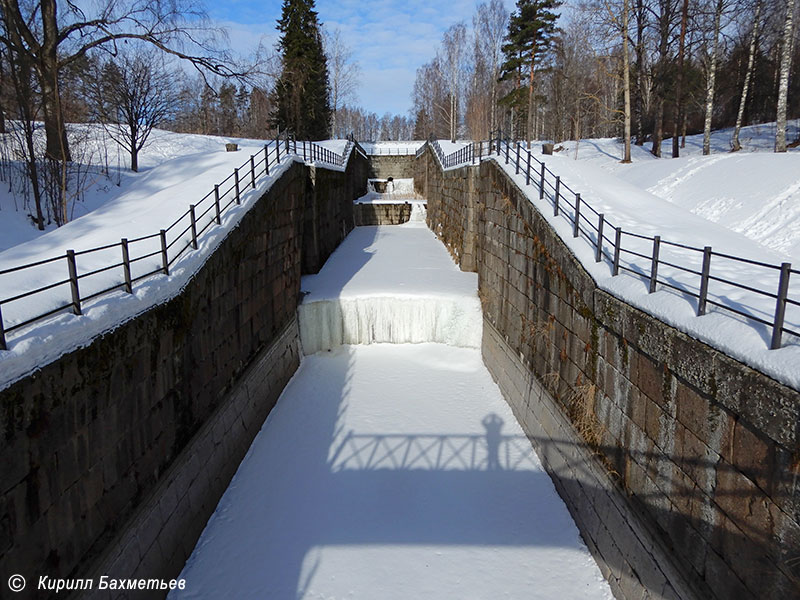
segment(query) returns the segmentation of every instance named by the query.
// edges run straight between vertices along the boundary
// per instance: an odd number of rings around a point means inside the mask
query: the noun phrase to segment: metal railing
[[[653,293],[661,286],[677,293],[697,300],[696,315],[706,315],[710,306],[729,312],[744,320],[759,323],[770,328],[769,349],[781,348],[784,333],[800,338],[800,331],[786,327],[786,308],[800,309],[800,296],[790,294],[790,276],[800,274],[789,262],[773,264],[715,251],[710,246],[698,247],[670,241],[658,235],[644,235],[613,225],[611,221],[565,183],[518,141],[513,141],[499,132],[493,132],[488,141],[474,142],[457,151],[445,156],[436,140],[429,139],[426,145],[432,149],[443,169],[466,166],[490,157],[512,169],[515,175],[524,175],[526,186],[535,185],[540,200],[547,199],[552,206],[554,217],[562,217],[570,223],[573,238],[581,237],[592,246],[595,262],[607,261],[613,277],[624,271],[644,280],[648,286],[648,292]],[[758,273],[774,273],[777,285],[774,291],[765,290],[741,281],[736,281],[712,273],[712,266],[727,261],[728,270],[745,266],[757,269]],[[775,302],[773,311],[767,311],[729,298],[729,291],[745,292],[756,298]],[[679,272],[682,278],[661,276],[658,269],[663,266]],[[715,286],[731,286],[726,290],[713,294],[709,291],[713,282]],[[667,261],[664,251],[671,251],[676,258]]]
[[[416,155],[420,148],[424,146],[424,142],[419,146],[386,145],[382,145],[379,143],[373,143],[371,144],[367,144],[366,153],[370,156],[409,156]]]
[[[208,230],[222,224],[222,216],[234,206],[241,204],[242,193],[248,188],[255,189],[258,178],[269,175],[270,170],[287,158],[301,157],[305,160],[345,167],[353,148],[367,156],[351,134],[341,155],[313,142],[299,141],[284,133],[263,146],[263,150],[251,157],[194,204],[190,204],[188,210],[159,232],[135,238],[122,238],[119,242],[75,252],[72,248],[58,256],[0,270],[0,287],[4,280],[14,279],[17,286],[31,288],[0,299],[0,350],[8,350],[7,334],[66,310],[80,316],[85,302],[119,290],[133,294],[135,284],[146,278],[159,274],[169,275],[171,266],[187,251],[196,250]],[[60,287],[63,293],[55,302],[45,301],[49,306],[39,312],[22,311],[23,317],[4,319],[3,308],[30,299]],[[51,273],[41,273],[37,268],[59,262],[64,262],[64,277],[53,278]]]

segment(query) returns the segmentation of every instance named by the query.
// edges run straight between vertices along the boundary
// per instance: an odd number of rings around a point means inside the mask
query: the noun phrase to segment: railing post
[[[132,293],[132,282],[130,264],[129,247],[127,238],[121,238],[121,246],[125,287],[125,291],[128,293]]]
[[[235,189],[235,200],[237,204],[240,204],[240,194],[239,173],[239,169],[238,167],[234,169]]]
[[[698,301],[697,315],[700,316],[706,314],[710,271],[710,265],[712,254],[712,248],[709,246],[704,247],[700,289]]]
[[[602,259],[602,251],[603,233],[605,220],[604,213],[599,213],[598,231],[598,235],[595,256],[595,262],[600,262]]]
[[[265,175],[269,175],[268,156],[268,146],[266,143],[264,146],[264,157],[265,171]]]
[[[579,229],[580,209],[581,197],[579,193],[575,194],[575,211],[573,227],[573,237],[576,238],[579,236]]]
[[[658,267],[660,244],[660,236],[654,236],[651,273],[649,287],[649,293],[653,293],[656,291]]]
[[[479,166],[482,161],[482,142],[478,142],[478,152],[477,163]]]
[[[280,140],[277,136],[275,141],[276,147],[276,161],[279,165],[280,161]]]
[[[191,234],[192,232],[192,245],[193,249],[197,249],[198,247],[197,237],[196,220],[195,204],[190,204]]]
[[[529,149],[527,154],[526,175],[526,186],[530,184],[530,179],[531,157],[531,153]]]
[[[251,181],[252,187],[254,190],[256,186],[255,179],[255,159],[254,155],[250,155],[251,175]]]
[[[540,173],[539,198],[542,199],[544,198],[545,172],[546,167],[544,162],[541,163]]]
[[[555,190],[554,195],[554,216],[558,216],[559,209],[560,189],[560,176],[556,176]]]
[[[509,162],[509,145],[510,145],[507,141],[506,146],[506,157],[505,164],[508,164]]]
[[[622,229],[621,227],[616,227],[615,236],[615,244],[613,264],[612,276],[617,276],[619,273],[619,266],[621,249]]]
[[[304,139],[302,143],[303,158],[304,162],[307,160],[306,153],[306,142]]]
[[[779,349],[781,345],[782,334],[784,322],[786,305],[791,267],[791,263],[784,262],[781,266],[781,271],[777,297],[775,316],[771,344],[771,349]]]
[[[214,190],[214,196],[216,215],[216,221],[219,226],[221,223],[220,196],[219,195],[219,185],[215,183]]]
[[[73,312],[76,315],[81,315],[80,296],[79,292],[75,253],[72,249],[66,251],[66,258],[68,266]]]
[[[519,175],[520,151],[520,142],[518,141],[516,145],[516,154],[515,171],[515,175]]]
[[[169,264],[167,252],[166,233],[165,229],[161,229],[160,232],[162,264],[163,271],[165,275],[169,276]]]
[[[0,350],[6,350],[8,349],[5,336],[5,332],[3,323],[2,310],[2,305],[0,305]]]

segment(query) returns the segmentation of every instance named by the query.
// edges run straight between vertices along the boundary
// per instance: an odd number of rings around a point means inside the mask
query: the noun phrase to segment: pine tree
[[[505,60],[501,68],[501,80],[512,80],[515,88],[501,100],[515,111],[525,115],[527,123],[526,132],[529,143],[533,136],[535,74],[537,68],[543,61],[555,43],[557,13],[552,12],[562,4],[559,0],[517,0],[515,12],[511,16],[506,37],[506,42],[502,47]]]
[[[299,138],[313,140],[326,139],[329,133],[331,110],[327,66],[320,26],[314,6],[314,0],[283,0],[282,15],[277,27],[281,34],[279,42],[282,58],[282,71],[274,89],[272,101],[274,106],[272,124],[282,130],[288,130]]]

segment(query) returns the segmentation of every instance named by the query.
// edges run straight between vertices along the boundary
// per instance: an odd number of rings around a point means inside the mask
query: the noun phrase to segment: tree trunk
[[[527,125],[527,129],[526,133],[527,137],[527,145],[529,150],[531,149],[532,141],[534,136],[533,127],[534,117],[533,113],[534,87],[534,57],[532,52],[531,60],[529,81],[528,88],[528,104]]]
[[[758,0],[755,9],[752,32],[748,56],[748,63],[745,75],[735,127],[731,144],[733,151],[739,151],[741,147],[739,140],[739,135],[742,124],[746,101],[753,72],[755,52],[759,29],[759,22],[762,3],[762,0]]]
[[[715,13],[712,48],[706,90],[705,116],[703,144],[703,155],[710,155],[710,139],[714,100],[718,45],[721,15],[724,5],[724,0],[718,0]]]
[[[630,81],[629,56],[628,44],[629,0],[624,0],[623,7],[622,23],[623,61],[624,104],[624,153],[622,163],[631,163],[631,114]]]
[[[644,38],[645,20],[644,15],[643,0],[637,0],[636,16],[637,20],[636,59],[637,72],[636,76],[637,86],[634,104],[635,108],[637,135],[636,136],[636,145],[640,146],[644,144],[645,140],[645,136],[643,123],[644,111],[644,101],[643,97],[644,89]]]
[[[791,63],[792,35],[793,35],[793,17],[795,0],[787,0],[786,5],[786,13],[782,46],[782,53],[780,61],[780,71],[778,91],[775,152],[786,152],[787,148],[786,139],[788,86]]]
[[[56,0],[40,0],[43,34],[43,40],[37,65],[40,79],[46,137],[46,157],[65,162],[71,161],[67,139],[65,123],[60,98],[58,79],[58,61],[57,48],[59,33],[56,16]]]
[[[659,97],[656,101],[656,107],[654,131],[651,152],[655,157],[661,157],[661,143],[663,136],[663,124],[664,102],[663,98]]]
[[[26,55],[10,52],[11,76],[19,112],[25,144],[27,169],[32,188],[33,198],[36,211],[36,223],[39,230],[45,230],[44,214],[42,208],[42,194],[39,180],[37,159],[35,151],[33,138],[34,132],[34,117],[31,111],[31,101],[33,94],[30,86],[32,74],[32,68],[30,58]]]
[[[685,40],[688,18],[688,10],[689,0],[683,0],[683,2],[679,40],[678,69],[675,94],[676,94],[674,109],[672,146],[672,157],[675,158],[679,157],[680,127],[682,103],[682,87],[684,75]]]

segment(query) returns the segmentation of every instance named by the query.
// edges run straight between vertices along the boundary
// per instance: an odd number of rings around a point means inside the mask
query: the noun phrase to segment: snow
[[[546,157],[537,152],[533,153],[597,211],[606,216],[606,235],[613,239],[612,225],[644,235],[662,235],[659,278],[693,293],[699,292],[700,276],[662,264],[668,262],[701,271],[702,253],[665,245],[664,240],[696,247],[712,246],[713,250],[774,265],[793,260],[791,255],[770,249],[745,236],[690,212],[679,204],[659,197],[626,180],[622,172],[633,178],[637,165],[617,165],[608,149],[614,141],[593,141],[598,150],[587,160],[576,160],[565,152]],[[564,213],[554,219],[549,187],[546,199],[540,201],[536,181],[526,187],[524,174],[514,175],[514,160],[506,166],[504,156],[498,162],[550,223],[601,288],[708,344],[796,389],[800,389],[800,339],[784,332],[782,349],[769,350],[771,328],[710,305],[707,315],[698,317],[696,300],[663,286],[651,295],[648,288],[651,260],[623,254],[622,264],[637,271],[641,276],[623,273],[613,278],[608,259],[598,264],[594,259],[594,242],[572,237],[572,227]],[[779,271],[714,256],[711,266],[712,276],[736,281],[772,294],[777,294]],[[708,298],[772,322],[775,312],[775,299],[712,280]],[[795,181],[800,169],[785,170],[798,155],[781,156],[752,154],[746,159],[760,164],[759,180]],[[691,178],[696,195],[711,197],[717,188],[726,186],[726,177],[742,182],[737,159],[712,155],[704,159],[730,168],[706,180]],[[792,239],[795,220],[785,219],[782,215],[795,214],[798,204],[792,184],[782,191],[773,219],[784,223],[783,239]],[[640,164],[641,173],[655,172],[667,161],[679,168],[698,157],[683,159],[645,159]],[[625,236],[623,246],[649,257],[652,253],[652,242]],[[800,307],[789,305],[786,310],[786,327],[800,332]],[[790,279],[789,298],[800,298],[800,276]],[[674,173],[661,179],[662,188],[679,179]],[[755,206],[756,195],[745,188],[739,198],[749,198]],[[605,243],[605,251],[611,255],[613,247]],[[567,199],[573,203],[573,195],[565,192]],[[772,228],[771,233],[777,237],[780,232]],[[564,205],[568,216],[573,211]],[[591,214],[584,208],[583,215]]]
[[[466,141],[460,141],[452,142],[449,140],[437,140],[439,145],[443,152],[444,156],[454,153],[469,145],[472,142]]]
[[[390,141],[368,142],[360,142],[360,144],[368,155],[415,155],[417,151],[426,141]]]
[[[48,231],[0,253],[0,271],[42,260],[62,256],[68,248],[78,252],[115,243],[113,248],[79,255],[76,262],[79,276],[121,261],[120,239],[151,235],[168,226],[186,212],[190,203],[196,203],[252,156],[263,156],[264,141],[174,134],[154,131],[152,142],[142,154],[140,173],[125,175],[122,186],[109,188],[91,212],[55,230]],[[9,351],[0,351],[0,389],[64,354],[89,343],[95,337],[115,328],[151,307],[164,302],[178,294],[255,201],[263,195],[297,157],[285,160],[282,149],[281,166],[270,166],[270,175],[257,178],[255,190],[250,187],[249,167],[241,172],[241,206],[233,205],[223,213],[221,227],[213,223],[199,238],[199,250],[185,252],[171,265],[169,276],[155,275],[136,283],[132,294],[116,291],[82,303],[83,316],[64,312],[6,334]],[[0,298],[10,298],[40,287],[65,281],[68,276],[66,260],[62,259],[15,273],[0,274]],[[2,305],[3,321],[7,328],[68,303],[71,297],[68,282],[45,291]],[[81,297],[121,283],[124,275],[121,266],[80,280]],[[175,236],[190,224],[186,216],[168,236],[168,242],[177,241],[170,251],[170,259],[189,241],[190,233]],[[161,250],[158,237],[130,244],[131,259]],[[132,265],[133,277],[158,269],[162,260],[158,254]],[[5,229],[19,227],[19,220],[0,219],[0,239],[5,239]],[[214,209],[198,220],[198,230],[209,224],[214,218]],[[239,152],[226,152],[224,145],[228,141],[239,143]],[[221,193],[233,185],[232,179],[221,189]],[[208,198],[202,206],[203,210],[212,206]],[[222,200],[223,207],[233,196]],[[27,234],[34,229],[26,225]]]
[[[344,344],[440,342],[462,347],[480,347],[481,308],[477,293],[477,274],[461,272],[453,262],[446,250],[424,223],[417,220],[400,226],[357,227],[331,256],[318,274],[303,277],[301,287],[304,297],[298,308],[301,338],[305,353],[310,354]]]
[[[730,153],[731,128],[713,132],[711,140],[712,153],[708,156],[702,156],[702,135],[687,136],[686,145],[678,159],[669,158],[671,139],[663,143],[664,158],[658,159],[648,152],[649,144],[644,147],[632,146],[633,165],[620,164],[621,145],[616,139],[582,140],[578,146],[578,163],[594,163],[622,180],[693,213],[743,235],[777,252],[791,262],[800,263],[800,148],[789,149],[785,154],[774,154],[774,123],[743,127],[740,134],[742,151]],[[789,121],[788,136],[790,140],[800,135],[800,120]],[[575,158],[575,142],[565,142],[560,157]]]
[[[383,600],[461,598],[608,599],[613,597],[551,482],[481,360],[479,350],[431,344],[346,346],[305,358],[254,441],[182,571],[187,590],[170,592],[170,600],[217,598],[379,598]]]

